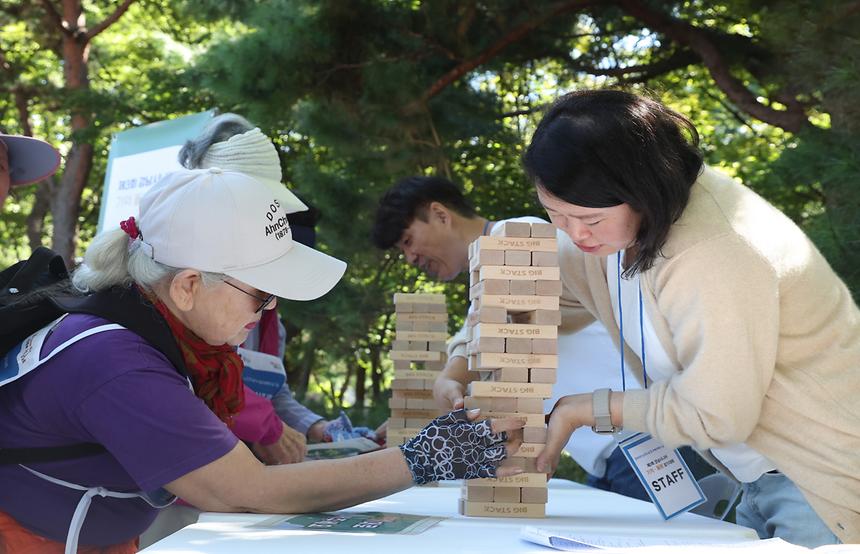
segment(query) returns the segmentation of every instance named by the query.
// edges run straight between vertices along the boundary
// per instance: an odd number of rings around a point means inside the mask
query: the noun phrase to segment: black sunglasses
[[[260,312],[275,299],[276,295],[274,294],[270,294],[264,298],[261,298],[256,295],[251,293],[244,290],[238,286],[228,281],[224,280],[222,282],[247,295],[261,302],[261,304],[257,310],[255,310],[255,314]]]

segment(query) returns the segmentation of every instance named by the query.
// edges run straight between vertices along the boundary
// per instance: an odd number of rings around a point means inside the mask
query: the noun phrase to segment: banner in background
[[[182,168],[176,158],[184,142],[198,135],[215,114],[214,110],[204,112],[133,128],[116,134],[111,142],[98,226],[98,232],[119,227],[119,222],[131,216],[137,216],[140,197],[166,173]]]

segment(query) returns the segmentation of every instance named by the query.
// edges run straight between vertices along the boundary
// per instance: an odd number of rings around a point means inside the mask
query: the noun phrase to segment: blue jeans
[[[762,539],[777,537],[794,544],[812,548],[827,544],[840,544],[839,540],[818,516],[791,480],[781,473],[768,473],[751,483],[744,483],[742,499],[736,510],[737,523],[755,530]]]
[[[619,448],[615,448],[606,460],[606,471],[603,477],[598,477],[588,474],[586,485],[596,488],[651,502],[650,498],[625,457]]]

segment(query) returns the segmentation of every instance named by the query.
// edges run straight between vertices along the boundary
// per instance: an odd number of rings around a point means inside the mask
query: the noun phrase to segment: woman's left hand
[[[557,467],[561,453],[574,431],[592,420],[591,411],[592,404],[591,400],[592,394],[579,394],[562,397],[558,400],[549,415],[547,438],[545,446],[536,461],[537,469],[551,476]]]

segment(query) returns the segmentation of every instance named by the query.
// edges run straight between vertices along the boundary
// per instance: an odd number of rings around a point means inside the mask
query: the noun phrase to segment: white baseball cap
[[[0,134],[0,139],[6,146],[8,152],[10,185],[15,186],[29,184],[37,182],[55,173],[61,161],[59,152],[49,144],[41,140],[27,136]]]
[[[333,288],[345,271],[346,263],[292,240],[292,235],[286,212],[277,195],[266,183],[243,173],[211,168],[194,170],[181,170],[166,175],[141,198],[137,225],[140,232],[141,247],[146,249],[154,260],[169,266],[226,274],[264,292],[292,300],[311,300],[321,296]]]

